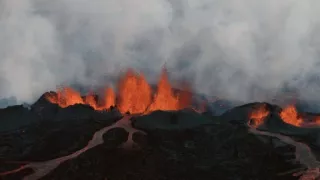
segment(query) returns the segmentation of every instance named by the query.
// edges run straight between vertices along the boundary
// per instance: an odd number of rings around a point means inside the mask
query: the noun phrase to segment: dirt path
[[[296,161],[305,166],[306,166],[307,170],[292,174],[294,175],[292,176],[297,176],[302,175],[299,180],[316,180],[320,179],[320,163],[316,158],[307,145],[296,141],[289,137],[280,134],[272,133],[264,131],[260,131],[254,128],[250,128],[248,132],[254,133],[252,134],[264,135],[277,138],[283,142],[287,144],[290,144],[296,147],[296,151],[295,154],[296,158],[295,161]]]

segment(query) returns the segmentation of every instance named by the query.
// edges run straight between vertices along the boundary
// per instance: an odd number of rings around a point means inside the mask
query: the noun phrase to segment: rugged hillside
[[[66,179],[70,180],[89,179],[100,179],[117,180],[128,179],[132,180],[139,179],[205,180],[218,179],[273,179],[297,179],[313,168],[309,164],[318,161],[312,157],[318,158],[318,128],[305,128],[297,127],[284,123],[277,114],[282,108],[267,103],[267,108],[271,112],[262,126],[257,129],[262,135],[252,131],[252,127],[248,126],[250,110],[262,103],[254,103],[236,107],[219,116],[214,116],[210,113],[199,113],[189,109],[177,111],[156,111],[148,115],[138,116],[122,115],[116,108],[106,111],[96,111],[88,105],[75,105],[63,108],[48,102],[45,98],[41,98],[32,107],[15,106],[0,110],[1,127],[0,142],[0,151],[1,163],[0,170],[2,179]],[[305,145],[298,145],[294,142],[302,142],[310,145],[311,151],[306,150]],[[297,172],[303,173],[292,176]],[[266,132],[271,134],[262,134]]]

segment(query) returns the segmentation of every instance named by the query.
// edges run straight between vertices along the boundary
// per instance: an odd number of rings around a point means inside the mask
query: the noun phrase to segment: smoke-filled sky
[[[319,99],[320,85],[318,78],[320,74],[320,0],[314,0],[127,0],[0,0],[0,98],[14,96],[21,102],[33,102],[45,91],[55,89],[56,85],[67,83],[76,83],[84,85],[95,85],[114,77],[126,68],[130,67],[143,71],[153,82],[165,63],[173,79],[190,79],[197,92],[245,101],[265,100],[265,92],[273,93],[286,86],[296,88],[307,99]]]

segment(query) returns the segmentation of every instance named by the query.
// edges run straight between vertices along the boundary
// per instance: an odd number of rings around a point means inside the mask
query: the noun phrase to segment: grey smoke
[[[87,86],[99,84],[117,76],[128,67],[136,68],[147,74],[150,81],[154,81],[165,62],[173,79],[188,79],[192,81],[197,92],[237,100],[245,101],[268,100],[269,94],[274,94],[286,87],[295,89],[302,94],[304,99],[319,99],[320,85],[318,78],[319,74],[320,53],[320,1],[315,0],[200,0],[24,0],[0,0],[0,98],[14,97],[20,102],[33,102],[45,91],[54,90],[57,85],[77,83]]]

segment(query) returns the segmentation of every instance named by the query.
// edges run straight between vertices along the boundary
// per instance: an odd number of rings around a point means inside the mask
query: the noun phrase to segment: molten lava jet
[[[265,119],[269,114],[269,112],[265,104],[260,106],[259,106],[249,114],[249,119],[251,119],[251,126],[255,127],[256,128],[262,124],[263,124],[263,123]]]
[[[80,93],[69,87],[64,87],[58,90],[56,94],[49,94],[45,97],[49,102],[57,104],[63,108],[77,104],[88,104],[96,110],[103,110],[107,109],[111,106],[117,105],[121,113],[129,112],[132,114],[145,114],[157,110],[178,110],[190,107],[192,94],[189,86],[185,84],[181,87],[185,88],[179,93],[174,93],[168,78],[168,74],[165,68],[163,68],[160,79],[158,83],[156,92],[153,91],[143,74],[139,74],[130,69],[125,74],[120,80],[118,84],[118,92],[117,96],[111,88],[107,88],[104,92],[104,96],[103,103],[98,103],[97,97],[91,92],[83,98],[81,97]]]
[[[298,113],[294,105],[290,105],[284,108],[283,108],[279,115],[282,121],[288,124],[298,127],[303,127],[305,128],[319,126],[320,124],[320,117],[313,117],[313,121],[309,122],[305,121],[304,120],[303,116]],[[269,115],[269,111],[266,109],[266,105],[261,105],[254,109],[248,116],[251,121],[250,122],[250,126],[257,128],[258,127],[264,122],[265,118]]]
[[[103,105],[99,105],[96,100],[96,98],[93,92],[89,92],[84,98],[82,98],[80,93],[70,87],[62,87],[57,90],[56,94],[52,94],[52,93],[46,95],[46,99],[50,102],[58,105],[63,108],[73,105],[78,104],[85,104],[89,105],[95,109],[96,110],[100,110],[107,109],[111,106],[115,106],[115,94],[111,88],[107,88],[104,93],[104,103]]]
[[[295,105],[291,105],[289,106],[288,106],[281,111],[280,116],[282,120],[286,123],[290,124],[294,126],[301,127],[303,122],[303,119],[300,117],[299,116],[297,111],[295,107],[293,106]]]
[[[166,69],[163,69],[160,80],[158,83],[158,88],[157,92],[154,97],[154,100],[149,107],[148,109],[149,113],[150,111],[154,111],[158,109],[165,110],[175,110],[179,109],[179,101],[178,96],[175,96],[172,91],[172,88],[168,80]]]
[[[119,91],[118,102],[120,112],[124,113],[128,111],[128,112],[136,114],[144,113],[152,101],[151,94],[152,96],[152,90],[150,86],[147,82],[143,74],[136,74],[133,70],[129,69],[125,75],[120,81],[118,87]]]
[[[84,104],[84,102],[79,92],[76,91],[69,87],[65,87],[57,90],[57,95],[50,94],[46,96],[47,100],[48,100],[53,103],[55,103],[62,107],[63,108],[73,105],[78,104]]]

